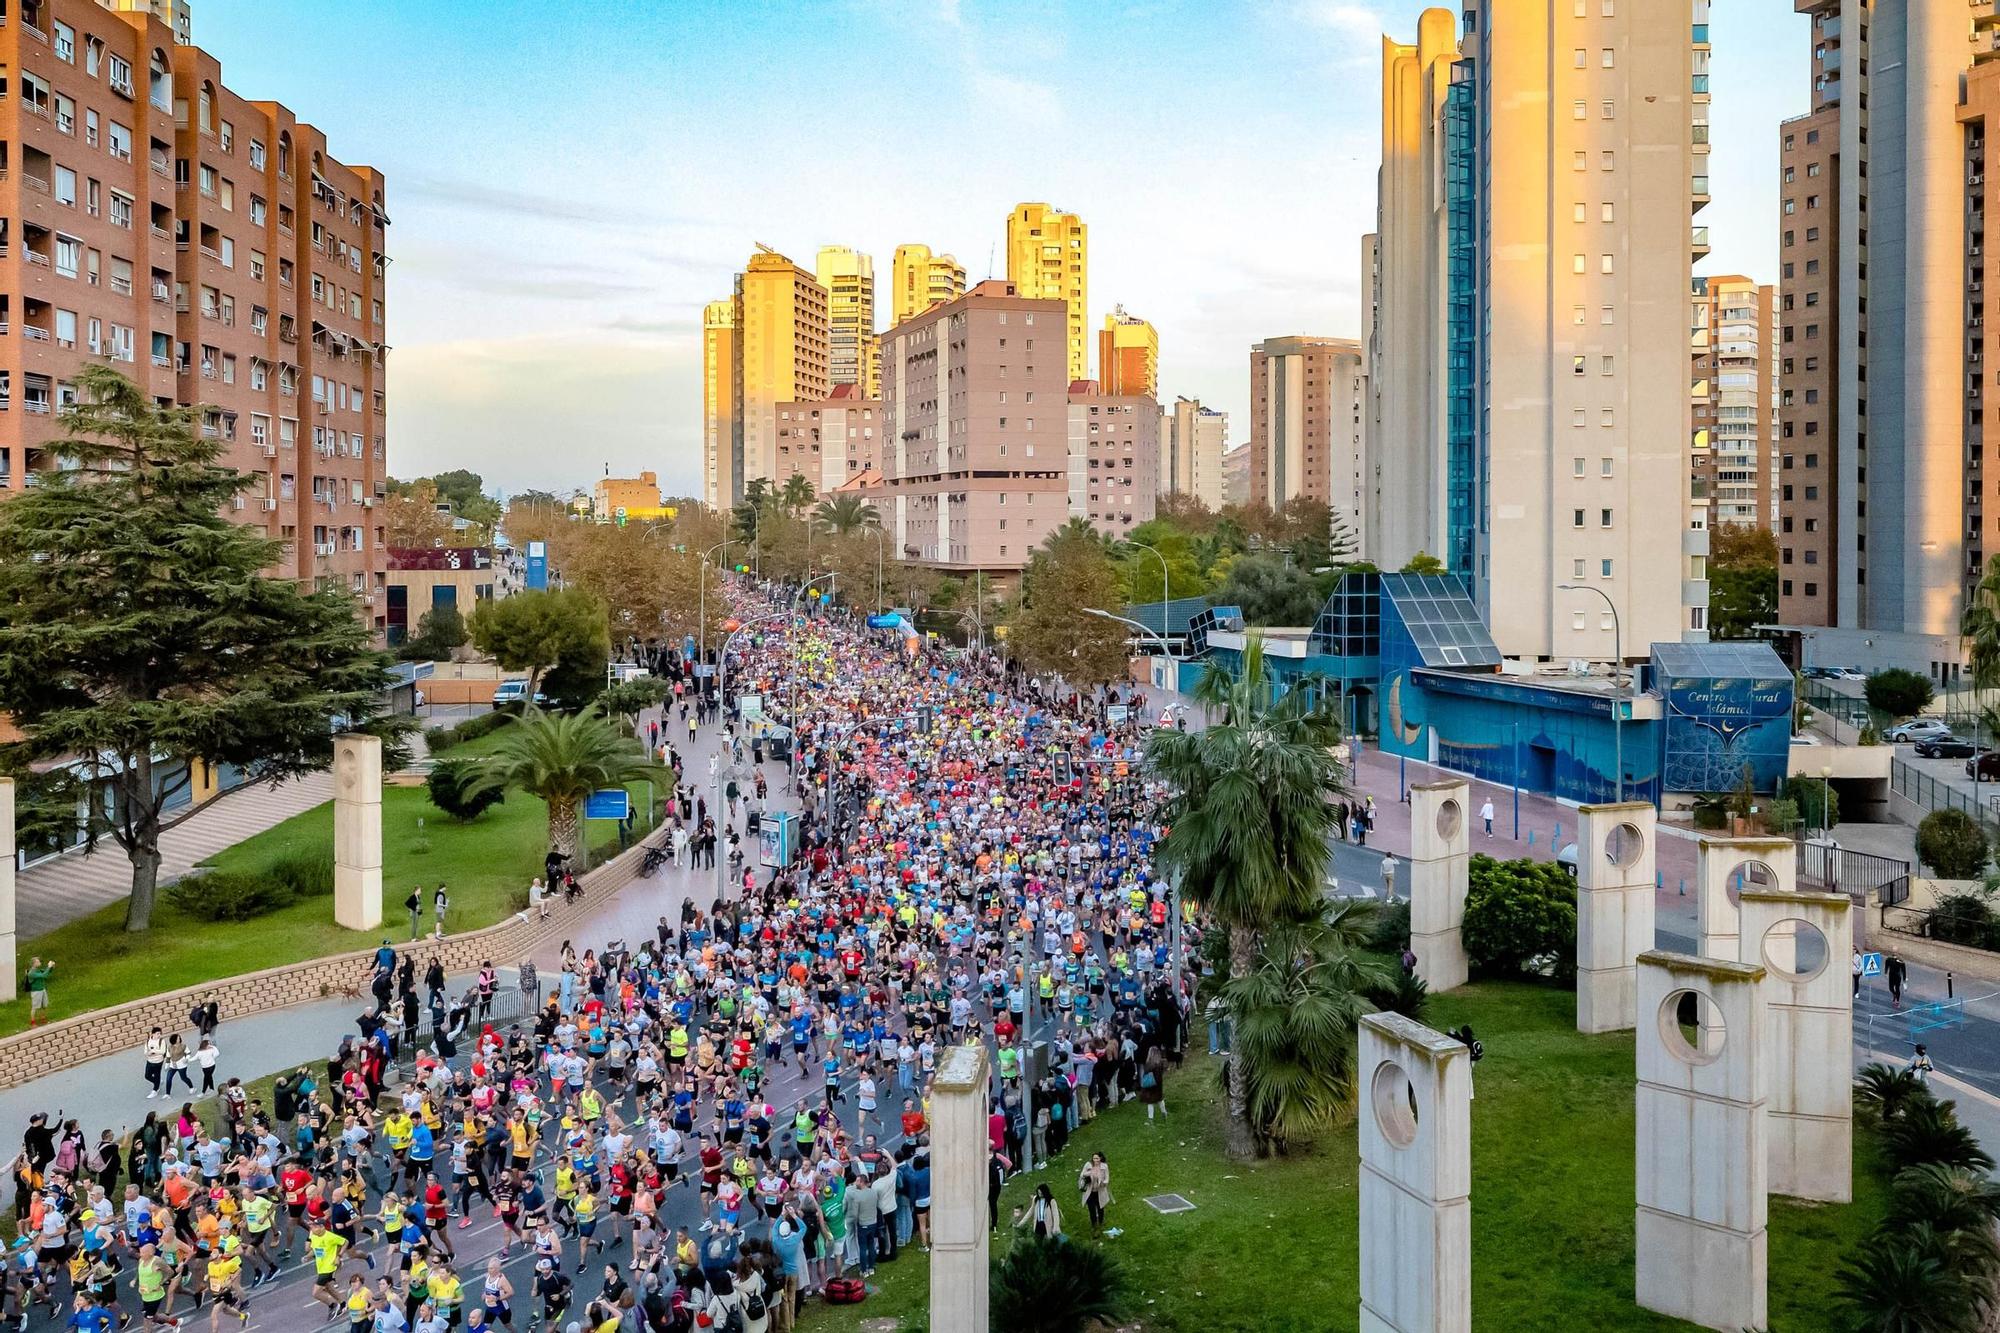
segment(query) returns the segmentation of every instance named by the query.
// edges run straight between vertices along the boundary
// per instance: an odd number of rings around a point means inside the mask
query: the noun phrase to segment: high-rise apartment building
[[[1114,395],[1139,395],[1157,397],[1159,345],[1157,330],[1150,322],[1127,313],[1121,303],[1106,317],[1105,326],[1099,333],[1099,381],[1104,393]]]
[[[1774,288],[1737,274],[1694,279],[1691,328],[1692,396],[1691,498],[1695,519],[1709,529],[1724,524],[1773,530],[1776,520],[1778,457],[1776,450]]]
[[[1984,355],[1988,133],[1996,100],[1995,49],[2000,20],[1992,3],[1961,5],[1930,0],[1795,0],[1794,9],[1811,17],[1812,99],[1808,114],[1780,125],[1779,614],[1784,623],[1812,630],[1807,661],[1907,666],[1949,680],[1963,661],[1957,626],[1968,591],[2000,545],[2000,497],[1985,479]]]
[[[806,475],[818,494],[824,496],[868,470],[879,470],[880,401],[863,398],[857,386],[837,383],[826,400],[780,403],[776,468],[773,479],[779,486],[794,473]]]
[[[1252,486],[1251,479],[1251,452],[1248,443],[1226,450],[1222,462],[1224,504],[1242,506],[1250,503]]]
[[[828,394],[829,340],[827,292],[814,275],[768,247],[761,247],[736,280],[733,315],[736,332],[734,415],[739,442],[735,486],[724,502],[732,505],[742,499],[742,487],[753,479],[777,477],[778,410],[782,402],[825,400]]]
[[[1188,496],[1214,510],[1225,504],[1224,458],[1227,445],[1227,413],[1205,407],[1199,400],[1181,397],[1169,408],[1161,408],[1159,481],[1159,494]]]
[[[1107,394],[1095,380],[1073,381],[1068,392],[1068,478],[1070,515],[1088,519],[1101,533],[1116,540],[1129,537],[1133,529],[1155,517],[1161,412],[1157,401],[1147,394]]]
[[[879,339],[875,329],[875,282],[872,258],[849,247],[821,247],[816,258],[816,278],[828,295],[829,380],[832,385],[858,385],[864,398],[879,398]]]
[[[952,569],[1019,570],[1040,541],[1068,519],[1068,386],[1063,344],[1067,311],[1061,300],[1022,298],[1011,283],[988,279],[953,301],[930,307],[884,333],[881,464],[885,490],[878,507],[898,553],[910,559]]]
[[[1474,316],[1471,297],[1473,234],[1471,107],[1475,89],[1460,58],[1453,14],[1435,7],[1422,13],[1414,45],[1383,39],[1381,150],[1376,232],[1363,240],[1368,455],[1364,462],[1365,555],[1387,568],[1399,568],[1421,551],[1436,557],[1471,584],[1477,581],[1473,549],[1479,481],[1474,464]]]
[[[1024,299],[1060,299],[1066,306],[1066,365],[1070,380],[1089,378],[1087,334],[1088,286],[1088,241],[1086,224],[1075,214],[1063,212],[1045,203],[1022,203],[1007,218],[1008,279]]]
[[[1327,503],[1365,551],[1363,433],[1366,387],[1359,342],[1351,339],[1305,336],[1269,338],[1251,348],[1250,498],[1275,510],[1299,495]]]
[[[386,551],[376,505],[386,491],[385,180],[378,171],[333,160],[323,134],[277,102],[247,100],[224,85],[219,60],[187,42],[185,5],[40,0],[8,6],[0,46],[11,72],[0,119],[7,160],[0,195],[11,238],[0,254],[0,323],[16,335],[0,341],[0,494],[26,487],[56,462],[50,447],[78,370],[107,362],[159,401],[198,407],[198,429],[221,445],[221,461],[253,477],[230,516],[288,544],[276,573],[353,590],[372,626],[386,626]]]
[[[1394,533],[1418,532],[1467,577],[1503,653],[1538,660],[1643,656],[1651,642],[1706,637],[1706,531],[1694,528],[1687,457],[1692,425],[1686,345],[1691,262],[1707,249],[1690,216],[1707,201],[1707,0],[1603,4],[1550,0],[1481,6],[1467,1],[1455,60],[1444,37],[1445,11],[1426,12],[1416,48],[1388,48],[1385,140],[1371,372],[1381,423],[1371,421],[1370,470],[1381,490],[1374,507]],[[1564,582],[1604,591],[1613,612]],[[1379,537],[1363,548],[1388,559]]]
[[[927,245],[911,243],[898,246],[892,257],[891,323],[900,323],[940,302],[952,300],[964,294],[966,287],[966,270],[951,254],[934,254]]]
[[[738,367],[738,328],[733,300],[710,301],[704,308],[703,349],[703,396],[704,499],[711,508],[728,508],[740,497],[742,486],[742,439],[737,412],[741,401],[735,384]]]

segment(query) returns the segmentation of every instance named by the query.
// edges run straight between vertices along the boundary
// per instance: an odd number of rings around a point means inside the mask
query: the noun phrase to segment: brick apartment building
[[[930,306],[883,334],[880,465],[885,487],[877,504],[899,555],[954,570],[1016,571],[1025,566],[1034,548],[1068,519],[1068,309],[1063,300],[1021,298],[1011,282],[988,279],[954,300]]]
[[[290,544],[276,574],[351,588],[373,627],[384,626],[386,553],[377,503],[385,491],[385,183],[379,172],[334,161],[324,135],[276,102],[246,100],[225,86],[217,58],[175,37],[186,12],[153,0],[17,0],[0,6],[0,57],[12,70],[0,118],[0,494],[21,490],[54,465],[49,446],[76,373],[91,362],[107,362],[162,402],[199,405],[200,430],[223,444],[222,461],[255,477],[231,516]],[[180,24],[150,13],[156,3]]]

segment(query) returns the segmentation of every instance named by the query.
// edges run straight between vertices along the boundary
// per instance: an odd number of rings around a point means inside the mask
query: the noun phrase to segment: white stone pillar
[[[1359,1030],[1359,1073],[1363,1104],[1360,1119],[1360,1333],[1466,1333],[1471,1329],[1470,1144],[1471,1059],[1464,1044],[1398,1014],[1379,1013],[1363,1017]]]
[[[1775,1194],[1829,1202],[1849,1202],[1852,1196],[1852,925],[1849,899],[1837,894],[1747,892],[1741,895],[1742,962],[1762,965],[1767,1020],[1769,1190]]]
[[[0,1000],[10,1001],[17,998],[18,982],[16,917],[17,857],[15,806],[15,784],[12,778],[0,778]]]
[[[1640,1307],[1730,1333],[1767,1326],[1767,1178],[1764,968],[1741,963],[1650,950],[1637,959],[1636,1300]],[[1707,1012],[1696,1017],[1692,1033],[1681,1026],[1680,1001],[1690,992]],[[1844,1080],[1852,1059],[1844,1055],[1839,1066]]]
[[[1733,961],[1739,959],[1739,913],[1736,897],[1744,890],[1790,892],[1797,886],[1796,846],[1789,838],[1703,839],[1699,840],[1697,874],[1698,947],[1702,956]],[[1758,883],[1748,879],[1748,866],[1759,862],[1772,873],[1771,883]]]
[[[989,1139],[987,1130],[989,1063],[984,1046],[955,1046],[941,1053],[933,1081],[930,1113],[932,1186],[930,1290],[930,1326],[935,1329],[985,1333],[989,1325],[989,1274],[987,1208]]]
[[[1577,991],[1577,1031],[1599,1033],[1632,1029],[1635,1021],[1635,958],[1654,947],[1657,812],[1649,802],[1581,806],[1578,848]]]
[[[1412,950],[1416,957],[1416,971],[1433,993],[1452,989],[1466,982],[1470,968],[1460,937],[1469,880],[1469,785],[1461,778],[1411,786],[1411,866],[1409,890]]]
[[[382,923],[382,744],[378,737],[349,733],[335,737],[334,776],[335,923],[349,930],[374,930]]]

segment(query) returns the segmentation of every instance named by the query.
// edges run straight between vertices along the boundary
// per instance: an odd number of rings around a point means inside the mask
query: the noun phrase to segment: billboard
[[[403,571],[430,571],[485,570],[494,567],[493,550],[487,547],[458,548],[438,547],[434,548],[389,548],[389,569]]]

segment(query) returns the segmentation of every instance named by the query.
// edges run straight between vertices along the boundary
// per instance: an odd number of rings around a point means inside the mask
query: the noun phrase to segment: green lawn
[[[1633,1305],[1634,1063],[1630,1036],[1584,1037],[1574,1032],[1574,993],[1518,984],[1481,983],[1437,1000],[1427,1019],[1440,1028],[1471,1021],[1487,1049],[1476,1080],[1473,1158],[1474,1325],[1494,1329],[1684,1329],[1690,1326],[1638,1311]],[[1287,1333],[1358,1327],[1357,1148],[1353,1129],[1332,1136],[1312,1154],[1244,1166],[1225,1160],[1214,1064],[1197,1057],[1167,1085],[1171,1119],[1148,1126],[1137,1104],[1122,1107],[1085,1128],[1054,1170],[1009,1183],[1001,1218],[1043,1179],[1052,1184],[1073,1239],[1089,1231],[1074,1188],[1075,1172],[1092,1149],[1107,1153],[1116,1198],[1108,1223],[1125,1233],[1105,1243],[1127,1264],[1137,1294],[1129,1317],[1149,1333]],[[1776,1332],[1826,1328],[1829,1276],[1865,1239],[1884,1208],[1884,1190],[1866,1146],[1857,1155],[1857,1201],[1845,1207],[1805,1206],[1773,1198],[1770,1209],[1770,1328]],[[911,1252],[877,1272],[883,1290],[855,1308],[808,1307],[805,1333],[854,1333],[864,1320],[913,1312],[927,1305],[928,1270],[921,1253]],[[1142,1197],[1166,1192],[1183,1193],[1198,1209],[1171,1217],[1153,1212]]]
[[[150,933],[126,935],[122,901],[18,946],[22,967],[31,954],[58,960],[50,996],[50,1016],[59,1018],[235,974],[373,946],[380,934],[344,931],[333,924],[331,897],[299,901],[245,922],[204,922],[175,910],[163,897],[156,904]],[[424,930],[431,929],[429,895],[441,880],[450,887],[447,931],[458,932],[490,924],[525,906],[528,881],[540,873],[547,846],[545,807],[537,798],[516,791],[469,824],[455,822],[432,806],[425,788],[388,786],[383,793],[385,931],[399,941],[408,938],[408,919],[401,906],[412,887],[424,888]],[[333,819],[330,801],[223,851],[208,862],[218,869],[253,872],[292,852],[331,849]],[[26,1023],[26,1000],[0,1005],[0,1033],[20,1031]],[[589,821],[586,826],[592,849],[616,848],[616,825],[608,821]],[[496,735],[448,751],[452,757],[472,757],[490,749]],[[634,807],[645,815],[645,785],[633,784]],[[105,846],[96,855],[119,855],[115,847]]]

